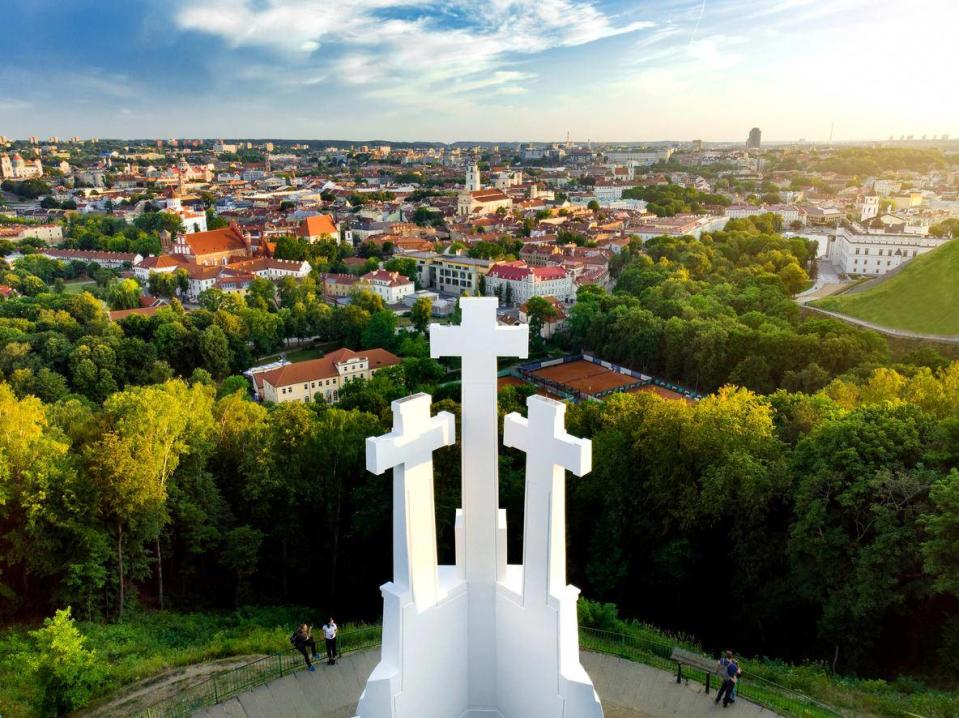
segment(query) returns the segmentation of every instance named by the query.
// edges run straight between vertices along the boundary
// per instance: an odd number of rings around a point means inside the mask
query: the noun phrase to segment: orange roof
[[[247,248],[242,234],[236,226],[231,225],[225,228],[203,232],[199,232],[185,235],[183,239],[190,247],[194,255],[200,255],[242,250]]]
[[[291,364],[263,373],[262,378],[264,383],[268,382],[275,387],[279,387],[338,376],[337,364],[353,358],[367,358],[369,362],[369,368],[374,371],[381,368],[398,364],[400,359],[388,351],[381,349],[371,349],[358,353],[346,348],[341,348],[320,358]]]
[[[161,255],[154,257],[148,257],[140,263],[139,268],[146,269],[171,267],[183,267],[190,263],[181,255]]]
[[[308,216],[302,220],[297,230],[297,235],[301,237],[317,237],[325,235],[336,235],[338,231],[331,215],[325,214]]]
[[[132,315],[152,316],[156,313],[159,307],[138,307],[140,308],[110,311],[109,314],[109,319],[112,321],[118,321]]]

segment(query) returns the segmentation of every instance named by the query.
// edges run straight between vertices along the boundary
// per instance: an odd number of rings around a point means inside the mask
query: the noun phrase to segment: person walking
[[[328,665],[336,665],[337,650],[336,641],[338,628],[333,618],[331,616],[327,623],[322,626],[325,638],[328,661]]]
[[[315,672],[315,668],[312,664],[311,657],[316,660],[316,643],[312,636],[310,625],[304,623],[300,625],[290,638],[291,644],[303,655],[307,668],[311,672]]]
[[[716,696],[715,702],[718,703],[722,700],[724,709],[729,703],[734,702],[734,693],[737,681],[741,672],[733,656],[732,651],[727,651],[725,656],[721,657],[718,663],[718,667],[723,678],[723,682]]]

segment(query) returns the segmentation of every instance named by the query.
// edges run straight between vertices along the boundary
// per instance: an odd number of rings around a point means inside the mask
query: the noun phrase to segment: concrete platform
[[[710,718],[721,715],[739,718],[772,718],[778,714],[741,699],[725,710],[713,702],[714,692],[706,696],[701,685],[694,683],[678,685],[672,673],[604,654],[582,651],[581,659],[600,696],[606,718]],[[245,693],[224,703],[194,713],[197,718],[351,718],[367,678],[379,660],[379,648],[347,655],[339,659],[336,666],[317,664],[315,674],[302,670]]]

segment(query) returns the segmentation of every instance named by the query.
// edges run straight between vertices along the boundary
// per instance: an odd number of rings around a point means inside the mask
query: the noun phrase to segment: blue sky
[[[627,2],[618,0],[7,0],[3,7],[4,62],[0,68],[0,134],[120,137],[270,137],[416,140],[559,140],[569,131],[575,140],[743,139],[751,126],[760,126],[769,140],[826,139],[833,124],[835,139],[885,138],[902,134],[959,136],[959,107],[955,31],[959,24],[959,1],[950,0],[674,0]]]

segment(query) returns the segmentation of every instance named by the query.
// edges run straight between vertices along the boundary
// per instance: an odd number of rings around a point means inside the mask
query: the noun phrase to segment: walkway
[[[959,335],[941,335],[920,333],[890,328],[843,314],[826,310],[806,304],[804,308],[854,325],[869,329],[890,336],[911,339],[927,340],[944,343],[959,344]]]
[[[777,714],[743,699],[738,700],[735,706],[725,711],[713,702],[714,691],[708,696],[703,695],[703,686],[692,681],[687,684],[677,684],[673,673],[613,656],[583,650],[581,658],[602,700],[606,718],[705,718],[721,715],[733,715],[737,718],[774,718]],[[302,670],[242,694],[226,702],[194,713],[195,718],[351,718],[367,678],[379,657],[379,650],[367,650],[342,657],[334,668],[319,663],[315,674]]]

